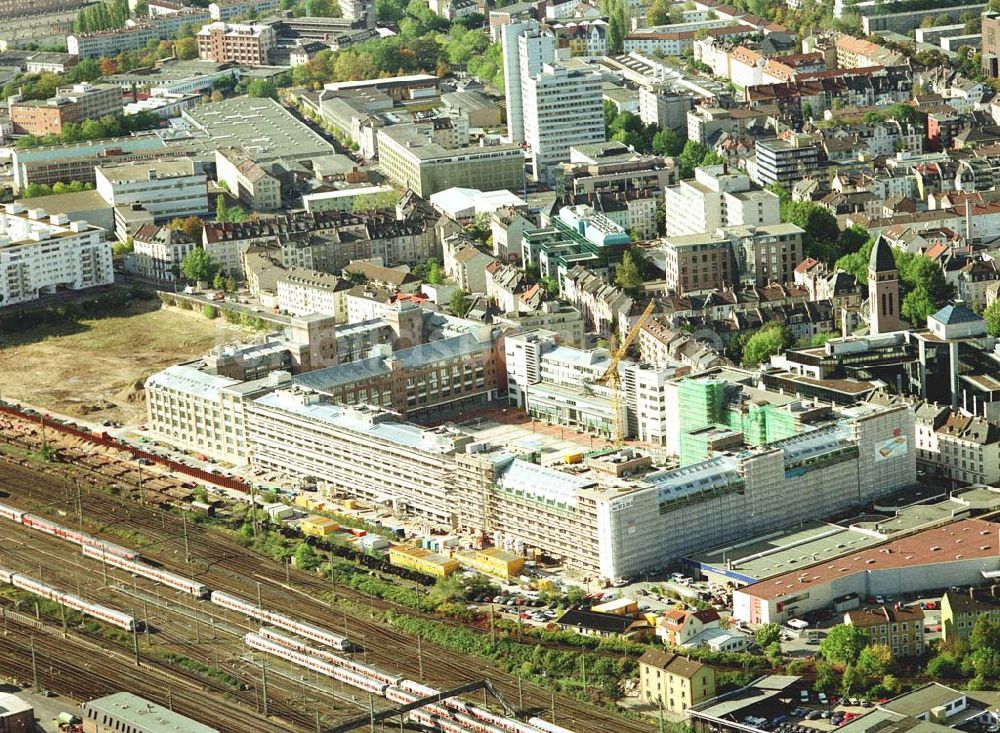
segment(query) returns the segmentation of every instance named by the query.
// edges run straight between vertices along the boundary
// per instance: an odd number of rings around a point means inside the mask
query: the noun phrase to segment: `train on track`
[[[0,581],[7,583],[38,596],[58,603],[66,607],[77,610],[84,614],[95,618],[117,628],[131,632],[136,630],[136,623],[133,617],[102,605],[90,602],[72,594],[65,592],[22,574],[5,569],[0,567]]]
[[[132,559],[138,559],[139,555],[134,551],[124,547],[95,537],[87,533],[69,528],[57,523],[29,513],[24,512],[8,505],[0,504],[0,517],[4,517],[25,526],[66,540],[84,547],[101,548],[107,555]]]
[[[296,620],[277,612],[266,610],[251,602],[233,595],[219,591],[212,591],[210,595],[211,602],[222,607],[239,612],[262,623],[268,624],[296,633],[303,637],[343,651],[351,649],[352,645],[346,636],[337,634],[301,621]]]
[[[396,686],[404,679],[400,676],[388,674],[370,666],[355,661],[355,660],[320,649],[311,646],[305,642],[273,629],[263,627],[258,631],[259,636],[299,652],[310,654],[327,662],[348,668],[356,672],[384,682],[391,686]]]
[[[253,602],[222,591],[213,591],[203,584],[144,562],[137,552],[0,503],[0,516],[79,545],[84,556],[154,581],[254,619],[339,651],[349,651],[354,647],[347,637],[263,608]],[[263,626],[258,633],[248,633],[243,640],[249,647],[287,660],[360,689],[379,695],[399,704],[406,704],[439,694],[439,690],[396,675],[391,675],[352,659],[310,646],[307,642]],[[448,733],[573,733],[537,717],[525,723],[500,715],[457,698],[451,697],[409,712],[411,720]],[[128,615],[58,590],[21,574],[0,568],[0,580],[82,612],[126,631],[136,631],[136,620]]]
[[[440,694],[438,689],[398,676],[390,675],[346,657],[313,647],[304,641],[272,629],[261,628],[259,634],[249,633],[244,640],[250,648],[270,654],[384,697],[392,702],[403,705]],[[428,704],[410,714],[413,720],[445,731],[491,733],[571,733],[565,729],[554,727],[542,727],[508,718],[454,697],[450,697],[435,703]]]
[[[103,547],[84,545],[82,549],[82,554],[89,558],[95,559],[138,576],[153,580],[173,589],[181,591],[202,599],[207,598],[211,592],[208,587],[198,582],[141,561],[107,553]]]
[[[544,720],[538,717],[533,717],[529,719],[528,723],[544,733],[573,733],[572,731]]]

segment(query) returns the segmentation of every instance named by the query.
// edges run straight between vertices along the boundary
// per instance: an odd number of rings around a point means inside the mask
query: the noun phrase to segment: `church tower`
[[[884,238],[879,235],[872,249],[868,271],[868,284],[870,316],[869,321],[869,332],[873,335],[900,330],[899,317],[899,289],[898,274],[891,248]]]

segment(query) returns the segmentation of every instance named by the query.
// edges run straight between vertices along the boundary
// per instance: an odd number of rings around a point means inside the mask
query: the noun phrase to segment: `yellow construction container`
[[[402,546],[394,546],[389,549],[389,563],[395,566],[409,569],[435,577],[447,577],[459,569],[460,565],[458,561],[422,548]]]
[[[354,510],[353,509],[357,508],[357,501],[353,499],[348,499],[343,502],[343,508],[348,509]]]
[[[294,502],[297,507],[304,508],[310,508],[310,504],[312,500],[311,497],[305,494],[298,494],[295,498]]]
[[[564,455],[563,460],[565,464],[578,464],[583,462],[584,458],[584,452],[577,452],[575,453],[568,453]]]
[[[340,525],[334,520],[319,516],[311,515],[301,521],[300,526],[302,533],[310,536],[321,537],[326,537],[336,532],[340,529]]]
[[[506,579],[519,575],[524,566],[524,559],[512,553],[496,548],[488,548],[458,555],[459,562],[465,567],[490,576]]]

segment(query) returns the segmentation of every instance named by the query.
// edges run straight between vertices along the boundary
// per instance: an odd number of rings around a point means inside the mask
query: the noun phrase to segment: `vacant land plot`
[[[66,326],[48,326],[12,336],[0,334],[0,395],[59,413],[94,420],[110,420],[127,424],[143,422],[145,414],[143,383],[150,374],[174,363],[199,356],[213,346],[238,340],[244,332],[220,319],[209,320],[199,313],[159,308],[159,302],[131,307],[120,316],[95,319],[84,319]]]

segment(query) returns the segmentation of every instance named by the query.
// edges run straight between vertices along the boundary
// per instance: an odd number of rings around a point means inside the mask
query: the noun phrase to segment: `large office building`
[[[591,70],[569,69],[561,65],[545,64],[537,74],[522,78],[523,121],[525,140],[530,149],[533,176],[535,180],[551,182],[554,168],[569,159],[571,146],[605,142],[602,87],[603,83],[600,73]]]
[[[780,200],[774,193],[756,188],[751,183],[749,176],[741,171],[729,170],[727,166],[720,165],[695,168],[695,177],[665,188],[665,230],[668,237],[709,233],[731,226],[762,226],[780,223]]]
[[[507,189],[520,190],[524,181],[524,157],[519,145],[482,146],[463,144],[448,148],[435,141],[434,131],[424,125],[401,124],[378,129],[379,166],[386,176],[403,188],[412,189],[417,195],[426,198],[433,194],[453,187],[470,188],[488,191]]]
[[[470,435],[446,427],[424,428],[400,421],[395,413],[378,407],[334,405],[329,399],[311,390],[297,387],[275,391],[247,404],[247,442],[253,465],[287,474],[315,477],[320,491],[330,494],[342,493],[420,517],[441,526],[453,526],[457,520],[454,512],[451,465],[447,458],[473,440]]]
[[[0,214],[0,307],[36,300],[44,294],[52,294],[61,289],[79,290],[114,283],[111,244],[105,238],[105,230],[77,221],[72,222],[63,214],[47,214],[43,209],[27,209],[19,204],[7,204]]]
[[[538,21],[526,20],[502,26],[501,33],[505,74],[508,134],[512,143],[526,143],[531,150],[532,174],[535,179],[551,182],[553,170],[557,165],[570,159],[570,146],[605,142],[603,111],[602,82],[600,74],[583,68],[569,68],[557,63],[558,41],[550,31],[542,29]]]
[[[95,169],[96,189],[105,200],[116,209],[116,230],[121,240],[126,238],[124,222],[119,220],[119,212],[135,206],[140,206],[156,220],[207,214],[209,210],[206,174],[189,158],[176,159],[102,166]]]
[[[506,449],[481,449],[456,456],[456,474],[462,526],[491,536],[509,548],[537,548],[571,565],[613,580],[663,567],[688,553],[725,537],[733,541],[819,515],[840,512],[914,483],[915,467],[912,443],[898,443],[897,430],[912,430],[912,415],[903,409],[854,416],[766,445],[718,451],[712,458],[673,470],[649,471],[636,456],[598,451],[585,460],[591,471],[566,472],[533,464]],[[632,476],[606,472],[609,465]],[[888,443],[898,447],[882,452]]]
[[[759,186],[766,186],[776,183],[789,189],[795,182],[815,174],[819,171],[820,149],[815,139],[807,135],[794,135],[787,139],[777,138],[757,141],[755,145],[755,163],[747,168],[751,171],[751,177]]]

